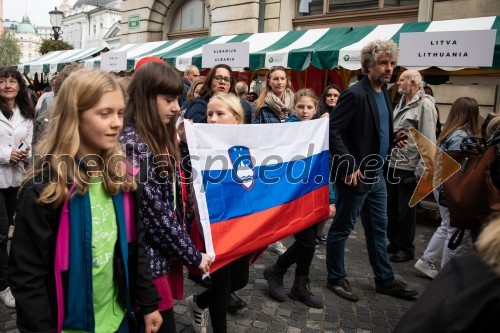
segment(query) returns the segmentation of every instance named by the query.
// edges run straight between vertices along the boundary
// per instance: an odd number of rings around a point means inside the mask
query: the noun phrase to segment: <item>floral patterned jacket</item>
[[[135,167],[140,167],[142,163],[147,163],[147,180],[144,184],[139,214],[146,231],[145,240],[147,253],[153,278],[163,276],[170,272],[170,262],[172,258],[187,266],[191,265],[197,267],[201,262],[201,254],[195,247],[179,221],[174,210],[173,182],[171,176],[160,177],[155,170],[152,153],[136,134],[134,125],[127,125],[121,135],[120,142],[124,151]],[[176,180],[177,202],[182,202],[178,171],[175,178]]]

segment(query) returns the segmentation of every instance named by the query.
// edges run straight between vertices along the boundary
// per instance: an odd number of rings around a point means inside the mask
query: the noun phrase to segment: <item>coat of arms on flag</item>
[[[329,176],[328,119],[319,119],[311,121],[276,124],[234,125],[193,124],[186,122],[185,126],[193,171],[193,186],[199,212],[199,223],[203,232],[207,252],[214,260],[210,270],[213,271],[242,256],[265,247],[269,244],[289,236],[327,217],[329,212]]]

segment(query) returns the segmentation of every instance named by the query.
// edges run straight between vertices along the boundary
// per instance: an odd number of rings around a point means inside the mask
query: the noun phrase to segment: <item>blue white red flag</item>
[[[237,125],[185,124],[193,171],[193,185],[207,252],[214,260],[211,268],[211,272],[242,256],[263,248],[274,242],[285,238],[326,218],[329,212],[329,181],[328,119],[277,124]]]

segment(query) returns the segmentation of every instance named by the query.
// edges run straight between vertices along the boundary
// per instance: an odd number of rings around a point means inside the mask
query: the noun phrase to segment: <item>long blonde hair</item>
[[[55,206],[59,205],[68,198],[68,185],[76,182],[78,192],[84,194],[88,188],[90,179],[86,173],[79,169],[80,132],[79,127],[81,113],[95,106],[104,94],[118,90],[125,96],[122,88],[114,76],[103,71],[91,69],[82,69],[71,73],[63,83],[51,109],[51,118],[47,130],[35,149],[37,153],[34,157],[34,166],[26,175],[23,186],[31,179],[46,182],[45,176],[49,176],[49,183],[39,196],[38,202]],[[99,167],[103,175],[102,180],[105,188],[109,194],[114,195],[118,193],[121,187],[124,192],[136,189],[136,184],[131,175],[127,172],[125,164],[126,158],[117,140],[113,148],[102,153]]]
[[[489,217],[487,222],[484,224],[486,225],[478,237],[477,241],[475,245],[480,256],[496,273],[500,275],[500,213],[496,213]]]
[[[255,102],[256,106],[255,120],[256,119],[257,119],[260,113],[260,109],[262,108],[265,103],[265,100],[267,95],[270,90],[272,92],[271,87],[269,82],[271,74],[277,71],[282,71],[287,75],[286,68],[285,68],[281,66],[275,66],[277,67],[272,67],[267,73],[265,77],[265,84],[259,96]],[[290,81],[287,76],[287,78],[286,89],[291,91],[291,85]]]
[[[460,129],[464,129],[470,133],[476,135],[480,133],[478,120],[479,114],[479,107],[477,102],[474,98],[466,97],[460,97],[452,105],[446,122],[442,131],[438,139],[438,144],[440,145],[445,142],[452,133]]]

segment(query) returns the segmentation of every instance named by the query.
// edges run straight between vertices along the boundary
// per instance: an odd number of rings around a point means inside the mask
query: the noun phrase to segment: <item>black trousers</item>
[[[249,261],[251,256],[248,254],[222,267],[211,275],[211,287],[206,290],[202,293],[196,296],[196,304],[203,309],[209,308],[210,317],[214,333],[227,333],[227,324],[226,317],[229,294],[243,288],[248,284],[249,274]]]
[[[8,287],[7,278],[8,255],[7,248],[9,227],[14,224],[13,219],[16,207],[17,207],[17,199],[18,187],[10,187],[6,188],[0,189],[0,291],[4,290]]]
[[[294,233],[295,242],[289,247],[285,253],[278,257],[277,264],[279,267],[285,270],[295,263],[296,263],[296,274],[302,276],[308,276],[310,267],[315,253],[316,240],[318,224],[315,224],[311,226],[295,234]]]
[[[409,171],[397,169],[389,169],[389,178],[387,182],[388,200],[388,220],[387,235],[389,242],[397,246],[399,250],[409,254],[414,254],[415,247],[414,244],[416,221],[416,205],[412,209],[408,204],[415,190],[417,184],[413,171]]]

